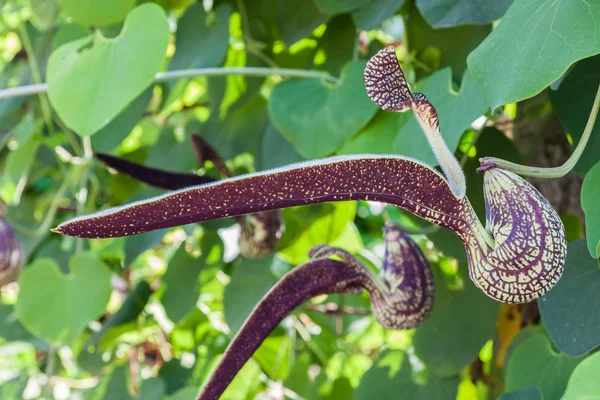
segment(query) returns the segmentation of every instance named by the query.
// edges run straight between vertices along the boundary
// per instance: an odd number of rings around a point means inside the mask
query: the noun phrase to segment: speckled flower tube
[[[260,212],[237,217],[236,219],[241,228],[240,243],[240,253],[244,256],[250,258],[262,258],[274,252],[283,233],[284,227],[282,216],[279,210]],[[114,156],[102,153],[96,153],[95,157],[104,164],[120,173],[128,176],[133,179],[161,189],[174,190],[217,181],[217,179],[207,176],[201,176],[191,173],[184,173],[168,171],[145,166]],[[190,136],[192,147],[200,166],[204,165],[206,161],[211,161],[219,173],[228,178],[232,176],[224,161],[213,147],[198,135],[193,133]]]
[[[295,268],[281,279],[260,301],[232,340],[225,353],[198,397],[199,400],[207,400],[218,399],[238,372],[275,327],[296,307],[312,297],[324,294],[341,293],[359,294],[365,289],[369,292],[372,304],[372,311],[376,320],[388,329],[412,329],[423,323],[433,308],[434,295],[433,276],[429,265],[416,243],[393,224],[388,224],[385,228],[385,240],[386,248],[383,265],[379,277],[358,259],[342,249],[321,245],[312,249],[310,253],[311,261]],[[331,256],[339,256],[343,261],[331,260]]]
[[[445,178],[433,169],[415,160],[399,156],[357,155],[336,157],[291,165],[287,167],[223,180],[218,182],[187,188],[150,199],[76,218],[59,225],[55,230],[59,233],[86,238],[96,238],[124,236],[196,222],[308,204],[352,200],[366,200],[384,202],[406,210],[428,221],[445,227],[455,232],[463,242],[467,253],[471,279],[489,296],[504,303],[521,303],[531,301],[547,292],[562,274],[566,251],[564,227],[559,217],[546,200],[535,188],[520,177],[498,169],[484,171],[488,218],[492,232],[487,231],[477,218],[467,198],[459,199],[454,196]]]

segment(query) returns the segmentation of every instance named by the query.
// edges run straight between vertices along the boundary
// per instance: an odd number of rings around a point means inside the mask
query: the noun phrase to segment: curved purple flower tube
[[[197,400],[207,400],[218,399],[238,372],[275,327],[295,308],[310,298],[323,294],[342,293],[360,294],[363,290],[367,290],[371,299],[373,313],[378,322],[388,329],[412,329],[423,323],[433,308],[434,293],[433,276],[429,265],[417,245],[393,224],[389,224],[384,228],[386,248],[383,265],[378,276],[358,259],[342,249],[321,245],[312,249],[310,253],[311,261],[295,268],[283,277],[258,303],[230,343],[224,355],[199,395]],[[331,256],[338,256],[342,261],[332,260]]]

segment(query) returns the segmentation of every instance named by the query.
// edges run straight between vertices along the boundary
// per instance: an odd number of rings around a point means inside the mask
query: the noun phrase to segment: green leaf
[[[339,83],[335,85],[313,79],[306,79],[283,82],[275,87],[269,100],[268,108],[271,121],[287,140],[291,142],[301,155],[307,158],[321,157],[330,154],[340,147],[345,141],[364,126],[376,112],[377,106],[368,99],[364,87],[363,76],[364,62],[351,62],[345,66]]]
[[[102,26],[114,24],[123,20],[128,13],[135,5],[135,0],[58,0],[60,6],[63,11],[79,24],[86,25]]]
[[[224,120],[220,120],[215,113],[203,126],[193,122],[188,125],[188,131],[199,131],[201,136],[212,146],[217,149],[223,158],[227,160],[245,152],[256,152],[263,134],[269,123],[265,99],[258,95],[246,101],[239,102],[234,105]]]
[[[8,304],[0,304],[0,338],[4,339],[5,341],[10,342],[30,339],[32,336],[22,325],[18,319],[13,306]]]
[[[115,149],[131,132],[136,125],[140,120],[145,112],[152,97],[152,88],[148,88],[143,92],[104,127],[91,137],[92,148],[97,152],[103,152],[108,153]]]
[[[600,258],[600,209],[598,206],[598,200],[600,197],[600,161],[589,171],[584,180],[581,190],[581,202],[585,217],[587,243],[589,252],[593,258]]]
[[[493,337],[499,310],[499,304],[486,296],[468,279],[467,264],[462,264],[459,268],[464,281],[463,289],[457,290],[449,289],[442,273],[438,267],[433,266],[436,293],[433,312],[423,325],[417,328],[413,340],[416,355],[426,364],[430,372],[442,377],[449,377],[458,375],[463,368],[472,362],[486,342]]]
[[[451,66],[453,79],[459,81],[467,69],[467,57],[488,35],[492,30],[491,25],[467,25],[450,28],[433,29],[419,12],[417,7],[411,7],[404,16],[405,26],[405,39],[408,44],[410,52],[414,52],[417,58],[434,70]],[[438,57],[439,65],[430,63],[431,54]],[[425,76],[426,72],[416,68],[416,73],[418,78]]]
[[[185,243],[181,244],[179,248],[169,262],[168,268],[163,278],[163,284],[166,288],[161,299],[168,317],[175,323],[179,321],[195,308],[201,290],[201,286],[214,276],[215,270],[221,259],[222,247],[218,235],[206,233],[202,240],[200,257],[196,258],[187,253]]]
[[[600,330],[600,315],[597,310],[600,303],[600,267],[598,260],[589,256],[584,240],[578,240],[568,245],[567,256],[564,273],[561,279],[553,289],[544,296],[538,300],[541,316],[549,335],[556,346],[563,352],[572,356],[580,356],[600,345],[600,338],[598,334]]]
[[[440,128],[446,143],[450,149],[455,149],[464,130],[469,127],[472,122],[486,112],[488,108],[482,91],[467,71],[464,75],[463,84],[459,93],[454,92],[451,88],[451,71],[446,68],[418,82],[415,91],[425,93],[430,101],[436,108],[440,122]],[[423,133],[416,120],[410,113],[402,113],[380,112],[357,136],[348,142],[341,150],[341,154],[352,154],[369,153],[390,154],[390,148],[394,148],[397,153],[417,159],[432,165],[438,164]]]
[[[163,62],[169,39],[169,28],[164,10],[155,4],[147,3],[137,7],[129,13],[119,37],[108,39],[97,32],[92,36],[74,41],[62,46],[52,53],[49,59],[47,71],[48,94],[53,107],[66,125],[82,136],[92,135],[107,124],[150,85]]]
[[[384,350],[373,365],[363,376],[354,394],[354,400],[373,399],[375,393],[378,400],[428,399],[453,399],[457,397],[459,378],[440,379],[430,375],[427,384],[421,385],[413,383],[410,363],[404,352],[397,350]]]
[[[326,71],[335,76],[340,76],[344,67],[353,57],[356,46],[356,28],[352,19],[349,14],[342,14],[334,17],[328,21],[325,32],[318,41],[314,59],[314,68]]]
[[[264,170],[274,168],[305,160],[295,149],[281,134],[273,125],[272,123],[269,123],[262,137],[260,148],[255,160],[255,166],[257,170]]]
[[[288,47],[305,37],[310,35],[311,32],[327,20],[328,16],[317,8],[314,2],[305,0],[282,0],[277,3],[277,22],[280,38],[284,43]]]
[[[223,302],[224,316],[226,321],[232,332],[237,332],[254,307],[278,280],[271,270],[271,266],[275,261],[273,256],[263,259],[242,259],[233,271],[230,282],[225,288]]]
[[[536,333],[527,339],[514,349],[510,357],[507,369],[505,384],[506,392],[514,391],[535,385],[542,393],[544,400],[558,400],[564,391],[572,371],[583,358],[574,358],[554,351],[548,338],[543,333]]]
[[[508,393],[503,394],[498,400],[543,400],[542,394],[537,387],[530,387],[524,388],[520,390]]]
[[[549,2],[545,0],[515,0],[500,23],[478,48],[469,55],[467,62],[476,80],[481,83],[492,109],[504,104],[516,102],[536,95],[556,80],[576,61],[600,53],[600,30],[596,27],[600,17],[600,7],[593,7],[584,0]]]
[[[352,16],[357,27],[363,30],[370,30],[378,28],[382,22],[396,13],[404,4],[404,0],[369,0],[366,4],[352,11]]]
[[[565,227],[566,235],[568,243],[572,242],[578,239],[584,238],[583,225],[580,217],[572,213],[561,213],[560,217]]]
[[[370,0],[312,0],[317,6],[320,9],[324,12],[330,14],[336,14],[345,12],[354,9],[367,3]]]
[[[58,266],[52,259],[38,259],[22,272],[19,281],[20,290],[16,310],[20,320],[27,329],[34,333],[55,344],[69,344],[84,330],[88,323],[102,314],[110,297],[111,291],[110,272],[98,258],[92,253],[87,252],[74,255],[69,262],[70,272],[67,276],[61,273]]]
[[[561,400],[578,400],[585,399],[590,400],[600,398],[600,380],[598,380],[598,371],[600,371],[600,353],[595,353],[586,359],[577,366],[573,372],[568,382],[567,388]]]
[[[201,2],[189,7],[179,21],[176,36],[176,50],[170,62],[168,70],[175,70],[195,68],[217,67],[222,63],[226,56],[229,45],[229,19],[233,10],[229,4],[222,4],[216,7],[213,20],[209,24],[208,17]]]
[[[417,0],[416,5],[427,21],[435,28],[443,28],[471,24],[488,24],[502,17],[511,4],[513,0],[479,0],[475,1],[469,0]]]
[[[558,90],[548,90],[549,98],[562,126],[571,136],[573,140],[573,148],[577,145],[584,131],[600,81],[600,56],[596,56],[578,62],[560,83]],[[584,151],[574,168],[575,173],[586,174],[600,159],[600,154],[597,150],[600,146],[600,123],[597,121]]]
[[[280,245],[279,253],[288,263],[297,264],[308,261],[308,253],[311,248],[319,244],[327,243],[332,246],[341,245],[348,251],[352,252],[357,249],[350,248],[351,241],[349,236],[345,236],[341,244],[335,242],[348,231],[352,231],[354,226],[352,222],[356,214],[357,206],[355,202],[342,202],[315,206],[305,209],[284,209],[283,214],[285,219],[286,231]]]

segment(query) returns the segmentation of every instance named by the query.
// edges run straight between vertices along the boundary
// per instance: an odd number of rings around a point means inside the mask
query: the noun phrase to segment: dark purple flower
[[[23,266],[24,260],[24,254],[20,243],[15,233],[5,219],[0,217],[0,287],[12,282],[16,281]]]

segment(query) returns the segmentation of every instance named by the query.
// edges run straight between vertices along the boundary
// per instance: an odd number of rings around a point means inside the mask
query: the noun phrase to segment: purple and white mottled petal
[[[396,224],[388,222],[384,227],[385,247],[384,261],[379,275],[389,291],[379,298],[372,296],[373,305],[373,312],[380,323],[384,326],[401,326],[413,328],[422,324],[427,318],[433,309],[435,291],[433,274],[429,264],[419,247],[407,234],[400,230]],[[377,302],[382,302],[378,306]]]
[[[495,248],[483,259],[471,264],[471,279],[489,296],[504,303],[522,303],[532,301],[548,292],[559,280],[563,271],[567,248],[566,236],[563,224],[557,213],[543,196],[528,182],[514,173],[496,168],[485,170],[484,179],[485,197],[487,212],[487,223],[496,242]]]
[[[120,173],[128,176],[135,180],[142,182],[154,187],[169,190],[175,190],[195,185],[199,185],[216,181],[214,178],[187,173],[172,172],[149,167],[129,161],[125,159],[102,153],[95,153],[95,157],[104,164]]]
[[[406,111],[411,107],[410,103],[412,96],[410,89],[397,59],[395,51],[393,46],[388,46],[376,53],[368,62],[364,71],[364,81],[367,93],[370,99],[374,102],[381,108],[388,111]]]
[[[0,218],[0,287],[17,280],[24,263],[24,253],[21,245],[14,231],[13,230],[4,218]]]

